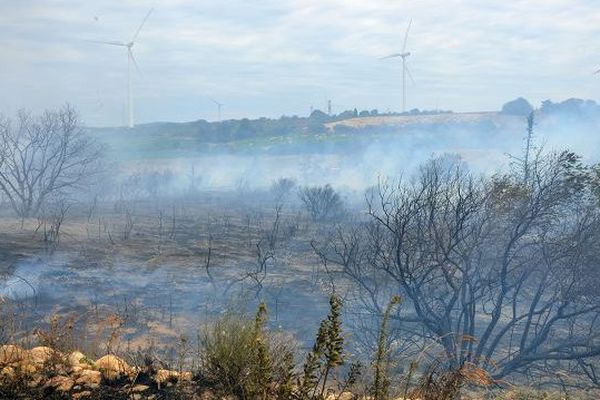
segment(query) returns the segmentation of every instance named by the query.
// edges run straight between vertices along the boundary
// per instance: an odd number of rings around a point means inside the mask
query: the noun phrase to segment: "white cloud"
[[[126,77],[126,55],[121,49],[87,43],[83,39],[128,40],[151,5],[156,8],[133,48],[144,75],[135,77],[136,113],[141,121],[210,118],[215,113],[207,96],[219,97],[226,105],[226,114],[231,117],[306,113],[311,105],[323,107],[325,96],[332,97],[335,103],[360,108],[398,109],[401,89],[400,66],[395,60],[380,61],[376,58],[400,50],[408,20],[414,20],[407,48],[413,53],[409,63],[416,82],[408,88],[410,107],[473,110],[498,108],[504,101],[522,95],[536,102],[548,97],[593,97],[599,91],[600,80],[590,74],[600,63],[600,11],[594,0],[506,1],[451,0],[443,2],[428,0],[413,1],[401,0],[280,0],[205,2],[190,0],[77,2],[73,0],[26,0],[0,3],[2,71],[0,75],[0,86],[16,95],[0,99],[0,110],[11,110],[19,106],[40,107],[52,106],[67,100],[79,106],[90,124],[114,124],[122,121]]]

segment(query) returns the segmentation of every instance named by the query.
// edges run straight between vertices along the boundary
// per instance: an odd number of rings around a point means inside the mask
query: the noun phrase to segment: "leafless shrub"
[[[324,186],[306,186],[300,189],[299,195],[306,209],[313,221],[330,221],[340,218],[345,212],[343,202],[339,194],[328,184]]]
[[[280,178],[271,184],[270,191],[274,199],[276,204],[283,204],[288,198],[297,184],[295,180],[291,178]]]
[[[37,218],[38,220],[38,225],[35,232],[41,232],[42,238],[47,252],[51,252],[57,249],[60,242],[61,229],[71,205],[65,198],[61,197],[49,203],[44,205]]]

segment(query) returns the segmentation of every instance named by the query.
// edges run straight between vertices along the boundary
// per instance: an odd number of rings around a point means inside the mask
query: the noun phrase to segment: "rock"
[[[337,397],[338,400],[351,400],[355,397],[353,393],[348,391],[345,391],[341,393]]]
[[[123,376],[128,375],[131,371],[130,367],[125,361],[118,357],[113,355],[107,355],[102,357],[95,362],[96,366],[102,373],[102,374],[106,379],[111,380],[117,379]]]
[[[85,368],[83,368],[79,366],[76,366],[71,368],[71,374],[75,375],[79,375]]]
[[[34,376],[27,384],[28,387],[31,388],[35,388],[40,386],[41,384],[42,386],[43,377],[39,376]]]
[[[18,368],[20,373],[27,375],[32,375],[34,374],[42,368],[42,366],[28,361],[24,361],[24,362],[19,363]]]
[[[43,365],[51,361],[56,360],[60,357],[60,353],[54,350],[49,347],[43,346],[35,347],[27,352],[27,359],[30,363],[39,365]]]
[[[83,399],[92,395],[93,394],[89,391],[83,391],[78,393],[72,394],[71,398],[74,400],[78,400]]]
[[[131,390],[132,393],[138,393],[143,392],[149,389],[150,387],[146,385],[140,384],[139,384],[132,387]]]
[[[102,380],[102,373],[94,370],[85,369],[81,371],[81,372],[75,382],[80,385],[84,386],[88,388],[97,388],[100,384]]]
[[[5,367],[0,370],[0,376],[4,377],[8,379],[14,379],[16,375],[15,372],[14,368],[10,367]]]
[[[179,376],[179,380],[183,381],[190,382],[193,380],[193,373],[188,371],[183,371]]]
[[[161,369],[156,372],[154,379],[158,384],[162,384],[168,382],[172,382],[178,380],[179,376],[179,373],[175,371],[165,370],[166,369]]]
[[[88,367],[93,365],[93,362],[87,358],[84,354],[78,351],[73,351],[68,357],[68,364],[73,368],[77,367],[84,368]]]
[[[0,365],[4,365],[4,366],[22,361],[24,357],[26,352],[20,346],[12,345],[4,345],[0,347]]]
[[[51,387],[58,391],[62,392],[66,392],[70,391],[73,387],[75,383],[72,378],[64,376],[56,376],[51,378],[44,384],[44,388],[48,388]]]

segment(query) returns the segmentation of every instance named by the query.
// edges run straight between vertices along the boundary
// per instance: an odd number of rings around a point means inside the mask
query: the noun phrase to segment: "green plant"
[[[226,315],[208,325],[200,335],[200,352],[202,356],[199,374],[208,385],[225,395],[233,395],[241,399],[264,399],[273,397],[284,398],[289,398],[292,388],[294,366],[293,361],[293,352],[288,344],[267,330],[267,309],[265,304],[261,302],[254,319],[233,315]]]
[[[267,320],[267,309],[265,303],[261,302],[255,317],[254,330],[253,357],[255,361],[255,365],[252,369],[249,384],[249,395],[253,398],[257,398],[266,399],[267,394],[271,380],[271,361],[268,348],[265,342],[265,328]]]
[[[294,396],[294,392],[295,388],[294,384],[295,372],[294,356],[293,352],[289,351],[285,351],[282,360],[282,368],[279,370],[279,374],[275,376],[275,380],[280,383],[277,390],[277,398],[283,400],[288,399],[292,399]]]
[[[389,351],[387,327],[391,313],[395,306],[399,305],[402,302],[400,296],[393,296],[387,306],[384,312],[380,328],[377,346],[377,351],[374,366],[374,400],[384,400],[388,398],[389,392],[390,380],[388,376]]]
[[[344,363],[343,350],[344,340],[342,335],[341,322],[341,311],[342,303],[338,296],[332,295],[330,298],[330,311],[326,319],[321,322],[312,351],[308,354],[303,369],[303,377],[299,387],[299,397],[303,399],[312,398],[323,398],[330,375],[334,369],[340,366]],[[319,391],[319,383],[321,386]]]

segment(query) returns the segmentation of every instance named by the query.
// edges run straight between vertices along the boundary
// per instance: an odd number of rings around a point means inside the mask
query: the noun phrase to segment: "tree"
[[[292,178],[288,178],[282,177],[277,180],[273,182],[270,187],[270,191],[275,201],[276,205],[282,205],[287,199],[292,191],[296,186],[296,181]]]
[[[71,106],[67,105],[58,110],[48,110],[37,117],[26,111],[20,111],[15,122],[8,118],[0,118],[0,189],[17,215],[22,218],[30,217],[36,215],[48,199],[55,196],[71,194],[98,172],[98,162],[101,156],[100,148],[84,131],[80,123],[76,112]]]
[[[441,346],[448,368],[457,369],[467,364],[490,369],[494,378],[499,379],[516,372],[527,373],[547,368],[597,360],[600,355],[600,300],[591,282],[598,282],[597,266],[600,259],[600,213],[587,181],[587,170],[571,152],[538,156],[530,161],[529,180],[523,181],[521,174],[497,176],[492,179],[476,179],[458,163],[438,158],[423,166],[413,182],[394,185],[382,181],[369,203],[370,223],[364,223],[359,233],[353,228],[319,253],[342,267],[342,271],[366,293],[365,298],[374,303],[373,308],[381,311],[382,287],[390,283],[405,299],[405,314],[394,319],[407,334],[420,337],[421,345],[437,343]]]
[[[528,116],[534,110],[530,103],[525,99],[521,97],[506,103],[502,106],[502,114],[524,116]]]
[[[303,187],[299,192],[300,198],[304,204],[306,209],[310,214],[313,221],[326,220],[331,220],[340,217],[344,212],[344,208],[342,200],[339,194],[328,184],[324,186]]]

